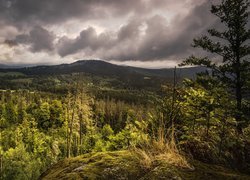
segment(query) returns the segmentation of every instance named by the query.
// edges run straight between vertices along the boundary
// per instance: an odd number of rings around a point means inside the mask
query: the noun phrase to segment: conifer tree
[[[213,28],[208,30],[208,36],[205,35],[194,39],[193,44],[194,47],[202,48],[204,50],[217,55],[222,58],[220,63],[213,61],[207,57],[203,58],[199,58],[192,55],[184,61],[181,65],[200,65],[205,66],[212,69],[212,75],[220,80],[220,81],[229,85],[229,89],[234,89],[235,95],[236,105],[236,109],[235,118],[238,123],[237,127],[239,132],[242,132],[242,123],[243,119],[242,112],[242,108],[243,90],[247,83],[249,78],[248,73],[250,69],[250,64],[249,60],[250,50],[249,42],[250,38],[250,31],[247,27],[249,12],[250,4],[250,0],[222,0],[220,4],[212,5],[211,9],[211,13],[218,17],[220,19],[221,23],[225,25],[225,29],[218,30]],[[216,38],[218,41],[214,42]]]

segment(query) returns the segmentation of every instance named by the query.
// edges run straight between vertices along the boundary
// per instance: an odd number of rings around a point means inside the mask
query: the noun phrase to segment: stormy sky
[[[212,0],[0,0],[0,63],[5,64],[52,64],[69,63],[81,59],[102,59],[119,64],[132,65],[144,67],[162,67],[173,66],[192,54],[202,54],[201,50],[195,50],[190,46],[193,38],[205,33],[207,28],[216,26],[218,20],[210,12],[210,7],[213,2]]]

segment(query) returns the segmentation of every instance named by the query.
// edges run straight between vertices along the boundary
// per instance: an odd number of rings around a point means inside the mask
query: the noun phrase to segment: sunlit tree
[[[249,54],[250,56],[250,47],[248,42],[250,38],[250,31],[247,27],[249,13],[250,1],[248,0],[222,0],[220,4],[212,5],[211,13],[218,17],[221,23],[226,27],[219,30],[213,28],[208,30],[209,37],[205,35],[194,39],[193,46],[201,48],[209,52],[217,55],[221,58],[221,62],[217,63],[214,61],[206,57],[204,58],[200,58],[193,56],[190,57],[183,62],[182,65],[202,65],[212,69],[213,76],[219,79],[223,82],[228,84],[231,89],[232,87],[235,91],[236,107],[237,110],[235,114],[235,117],[238,123],[238,131],[242,133],[242,107],[243,89],[246,85],[247,81],[249,77],[248,73],[250,69]],[[214,38],[218,39],[215,42]]]

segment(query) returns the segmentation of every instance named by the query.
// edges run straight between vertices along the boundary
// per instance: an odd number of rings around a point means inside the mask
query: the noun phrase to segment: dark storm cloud
[[[174,25],[170,27],[167,27],[164,22],[161,18],[156,16],[148,21],[148,28],[146,32],[146,36],[144,41],[141,47],[137,58],[141,57],[145,60],[156,59],[165,59],[169,57],[176,57],[177,59],[186,57],[193,49],[191,46],[193,38],[205,33],[207,28],[211,26],[217,19],[209,12],[211,3],[207,2],[194,8],[190,13],[190,14],[183,18],[176,17],[174,21],[175,21]]]
[[[82,31],[79,36],[75,39],[70,39],[66,37],[63,37],[59,40],[58,45],[58,52],[61,56],[65,56],[71,54],[73,54],[80,50],[83,50],[88,47],[92,47],[95,43],[97,40],[97,36],[96,32],[93,28],[89,28],[87,29]]]
[[[140,35],[140,31],[139,28],[142,23],[143,22],[139,19],[135,19],[137,20],[133,20],[127,23],[129,24],[126,25],[121,27],[120,31],[118,33],[118,38],[120,41],[123,40],[128,39],[132,39],[138,37]]]
[[[55,37],[52,33],[43,28],[39,26],[35,26],[28,34],[23,34],[16,36],[16,38],[12,40],[5,40],[5,44],[9,45],[10,46],[16,46],[20,44],[25,45],[29,45],[32,52],[51,51],[54,49],[53,40],[54,42]]]
[[[48,52],[48,56],[57,54],[62,57],[66,57],[70,55],[77,56],[89,57],[120,61],[134,60],[149,61],[153,60],[182,59],[190,55],[195,50],[191,48],[192,39],[204,33],[207,28],[213,25],[217,26],[215,18],[210,12],[211,1],[205,0],[99,0],[0,0],[0,25],[13,30],[9,33],[4,33],[0,29],[0,41],[10,47],[14,47],[20,45],[25,45],[24,47],[27,51],[36,52]],[[77,35],[74,34],[79,32],[78,25],[84,29]],[[77,23],[72,27],[65,24]],[[94,24],[86,24],[90,22]],[[85,25],[89,25],[88,29]],[[1,34],[5,34],[2,38]]]
[[[90,27],[82,31],[79,36],[73,39],[70,39],[64,36],[59,40],[57,45],[56,45],[58,50],[58,54],[63,57],[72,54],[79,52],[77,51],[91,50],[94,54],[98,51],[104,50],[105,51],[99,55],[103,58],[109,57],[109,51],[106,56],[106,52],[110,49],[116,49],[113,51],[119,51],[117,52],[123,51],[127,44],[131,47],[135,47],[131,45],[132,41],[136,44],[135,40],[136,41],[140,35],[140,31],[139,28],[141,24],[142,23],[138,20],[132,20],[134,21],[130,21],[127,25],[122,26],[118,32],[116,33],[107,33],[109,32],[102,33],[98,35],[96,31],[93,27]],[[126,53],[128,53],[132,54],[132,48],[131,51],[127,51]],[[122,43],[122,47],[120,49],[119,47]]]
[[[216,22],[215,16],[210,15],[210,3],[207,2],[195,7],[185,18],[177,17],[175,18],[175,22],[172,26],[168,26],[165,18],[159,15],[156,15],[150,18],[141,19],[135,18],[122,27],[117,32],[105,36],[105,39],[102,39],[103,35],[104,34],[98,35],[93,28],[90,28],[82,31],[78,37],[74,39],[68,39],[66,36],[59,41],[58,51],[61,56],[64,56],[88,49],[93,50],[87,52],[98,54],[100,58],[120,60],[120,61],[127,60],[155,60],[166,59],[170,57],[183,58],[193,51],[191,47],[192,39],[205,32],[206,29]]]
[[[206,33],[206,29],[210,27],[216,23],[216,17],[210,13],[211,2],[206,2],[196,7],[184,18],[176,16],[173,26],[166,26],[167,22],[163,17],[159,16],[155,16],[147,20],[146,19],[147,28],[141,42],[138,47],[137,51],[134,57],[127,56],[123,56],[111,57],[112,59],[133,60],[139,60],[137,59],[146,60],[155,60],[173,58],[178,59],[182,59],[188,56],[190,53],[195,51],[191,46],[193,38],[201,35]]]
[[[170,34],[166,33],[166,29],[162,29],[158,33],[159,35],[150,39],[153,39],[147,43],[151,45],[152,40],[158,42],[156,45],[158,48],[154,50],[149,51],[147,48],[143,50],[148,52],[148,58],[152,57],[153,54],[157,54],[161,58],[167,57],[173,55],[186,56],[189,51],[193,51],[191,45],[194,38],[201,35],[201,34],[205,34],[207,29],[211,27],[216,21],[216,18],[210,12],[210,2],[205,3],[200,5],[194,8],[189,15],[182,19],[176,18],[174,26],[168,30]],[[157,28],[157,23],[154,27]]]
[[[130,13],[131,12],[146,12],[147,6],[143,0],[80,0],[0,0],[0,19],[17,26],[21,27],[25,25],[37,24],[38,23],[47,24],[60,23],[70,19],[79,18],[83,20],[94,19],[109,17],[115,17]]]
[[[90,49],[94,51],[103,48],[108,48],[113,46],[114,45],[114,41],[111,36],[107,33],[103,33],[99,35],[97,35],[97,33],[94,28],[90,27],[87,29],[82,31],[79,36],[74,39],[70,39],[64,36],[59,40],[57,45],[58,53],[61,56],[67,56],[67,55],[76,53],[81,50]]]

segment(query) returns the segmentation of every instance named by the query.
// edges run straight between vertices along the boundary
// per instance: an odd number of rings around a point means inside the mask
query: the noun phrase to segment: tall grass
[[[147,144],[140,145],[140,147],[133,148],[133,150],[137,155],[139,159],[140,163],[144,168],[149,169],[159,162],[165,162],[165,163],[183,168],[192,168],[185,157],[180,152],[176,144],[176,142],[174,136],[174,129],[169,130],[166,137],[164,132],[164,128],[159,128],[158,131],[158,137],[156,138],[151,139]]]

